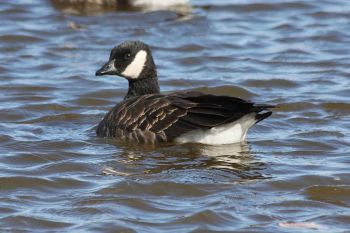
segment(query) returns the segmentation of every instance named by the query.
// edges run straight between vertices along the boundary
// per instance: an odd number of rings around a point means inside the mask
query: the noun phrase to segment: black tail
[[[255,115],[256,120],[257,120],[255,124],[261,121],[270,116],[271,116],[272,112],[270,110],[271,108],[275,108],[275,106],[271,105],[254,105],[255,113],[256,111],[256,117]],[[264,113],[259,113],[262,112]]]
[[[255,124],[263,120],[271,115],[273,113],[270,111],[263,113],[257,113],[255,117],[257,121],[256,120]]]

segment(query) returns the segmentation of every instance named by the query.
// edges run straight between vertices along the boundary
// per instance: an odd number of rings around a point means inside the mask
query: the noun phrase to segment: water
[[[2,2],[0,6],[0,155],[0,227],[2,232],[350,232],[350,174],[349,170],[350,86],[350,2],[345,0],[275,1],[212,0],[192,1],[190,5],[167,11],[142,12],[144,9],[118,9],[107,7],[62,4],[56,1],[21,0]],[[279,105],[272,116],[256,126],[249,132],[247,145],[232,145],[217,147],[190,145],[141,146],[120,143],[95,137],[94,127],[108,110],[123,98],[127,85],[125,80],[115,77],[95,77],[94,73],[107,59],[111,48],[123,40],[138,39],[150,44],[157,64],[162,91],[193,89],[211,93],[237,96],[257,102]]]

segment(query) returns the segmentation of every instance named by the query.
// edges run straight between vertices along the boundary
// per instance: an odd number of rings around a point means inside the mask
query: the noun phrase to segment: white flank
[[[135,0],[131,3],[135,6],[150,6],[167,7],[177,5],[181,5],[188,4],[188,0],[152,0]]]
[[[245,141],[248,129],[255,124],[256,120],[255,117],[256,113],[252,113],[243,117],[236,121],[206,130],[194,130],[184,134],[174,140],[178,143],[192,143],[190,142],[212,145],[216,145],[231,144],[240,142]]]
[[[141,73],[145,65],[147,57],[147,52],[143,50],[140,50],[136,55],[134,59],[126,68],[122,73],[122,75],[128,78],[135,79],[137,79]]]

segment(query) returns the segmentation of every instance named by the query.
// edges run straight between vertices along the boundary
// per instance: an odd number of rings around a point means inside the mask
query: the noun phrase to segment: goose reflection
[[[53,7],[62,12],[67,14],[82,15],[93,15],[110,12],[117,11],[140,11],[145,12],[165,10],[173,11],[182,14],[189,14],[191,11],[191,7],[188,0],[168,0],[164,1],[152,0],[51,0]]]
[[[260,179],[265,179],[269,176],[262,173],[266,168],[265,164],[259,161],[252,155],[248,144],[235,144],[219,146],[213,146],[197,144],[171,145],[155,146],[157,145],[132,145],[111,140],[109,143],[118,147],[120,151],[114,154],[112,159],[105,164],[103,173],[109,175],[134,176],[149,174],[153,175],[176,170],[182,170],[186,172],[190,170],[201,170],[204,176],[212,174],[214,172],[231,178],[235,181],[242,182]]]

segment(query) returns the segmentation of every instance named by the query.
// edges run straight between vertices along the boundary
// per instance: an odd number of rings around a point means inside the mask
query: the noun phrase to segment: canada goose
[[[193,143],[199,143],[215,145],[237,143],[245,140],[248,129],[258,122],[268,117],[273,113],[269,109],[274,107],[270,105],[258,105],[238,98],[226,96],[219,96],[190,91],[175,92],[170,94],[161,94],[158,83],[156,66],[153,59],[149,46],[141,41],[126,41],[112,49],[108,62],[95,72],[97,76],[106,75],[115,75],[123,77],[129,81],[128,91],[123,101],[118,104],[106,114],[104,118],[99,124],[96,131],[98,136],[107,137],[113,137],[124,140],[133,141],[140,143],[150,143],[154,144],[162,142]]]

